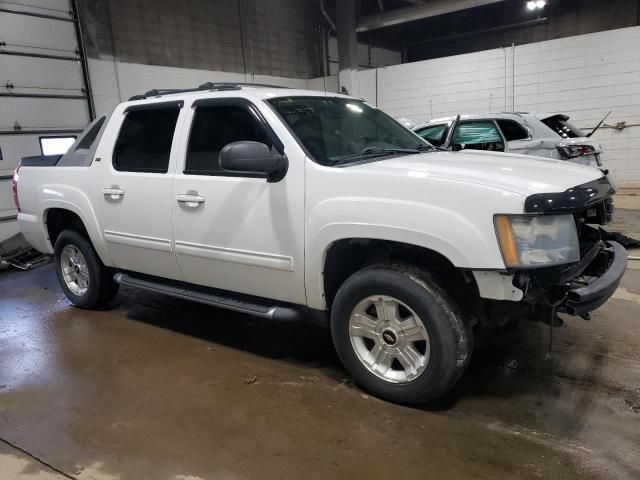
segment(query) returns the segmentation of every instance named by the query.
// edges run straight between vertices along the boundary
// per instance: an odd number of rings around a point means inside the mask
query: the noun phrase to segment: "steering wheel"
[[[367,135],[362,135],[360,136],[351,142],[347,144],[348,149],[352,151],[352,152],[356,152],[354,148],[356,144],[362,141],[365,141],[369,139],[369,136]]]

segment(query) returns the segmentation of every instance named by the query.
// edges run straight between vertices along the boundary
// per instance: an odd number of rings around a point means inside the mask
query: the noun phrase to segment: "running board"
[[[301,310],[290,306],[275,305],[267,300],[256,297],[219,290],[170,280],[162,281],[154,279],[140,277],[124,273],[118,273],[114,275],[114,280],[119,284],[171,296],[259,317],[275,321],[290,322],[305,320]]]

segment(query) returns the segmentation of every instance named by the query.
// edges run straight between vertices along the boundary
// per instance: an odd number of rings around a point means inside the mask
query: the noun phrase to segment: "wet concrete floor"
[[[70,306],[57,286],[51,265],[29,272],[0,272],[0,478],[109,480],[124,479],[192,480],[203,479],[349,478],[456,479],[640,479],[640,271],[632,264],[614,298],[594,314],[590,322],[568,316],[555,332],[551,358],[547,357],[549,326],[530,322],[489,337],[481,336],[470,368],[452,394],[438,403],[416,408],[397,406],[368,396],[351,384],[333,352],[328,332],[311,326],[275,324],[213,308],[126,289],[122,291],[108,311],[88,312]]]

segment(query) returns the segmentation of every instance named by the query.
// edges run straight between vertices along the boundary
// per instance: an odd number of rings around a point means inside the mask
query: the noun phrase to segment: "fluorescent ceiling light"
[[[545,7],[546,5],[546,1],[544,0],[533,0],[527,2],[526,6],[528,10],[533,11],[537,9],[541,9]]]

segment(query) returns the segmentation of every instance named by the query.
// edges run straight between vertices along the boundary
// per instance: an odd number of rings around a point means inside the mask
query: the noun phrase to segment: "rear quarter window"
[[[511,141],[528,139],[529,135],[526,129],[521,125],[517,122],[512,120],[496,120],[506,140],[507,141]]]
[[[581,130],[572,124],[568,121],[568,117],[561,115],[557,115],[541,120],[544,124],[558,134],[561,138],[575,138],[584,137],[587,135]]]

